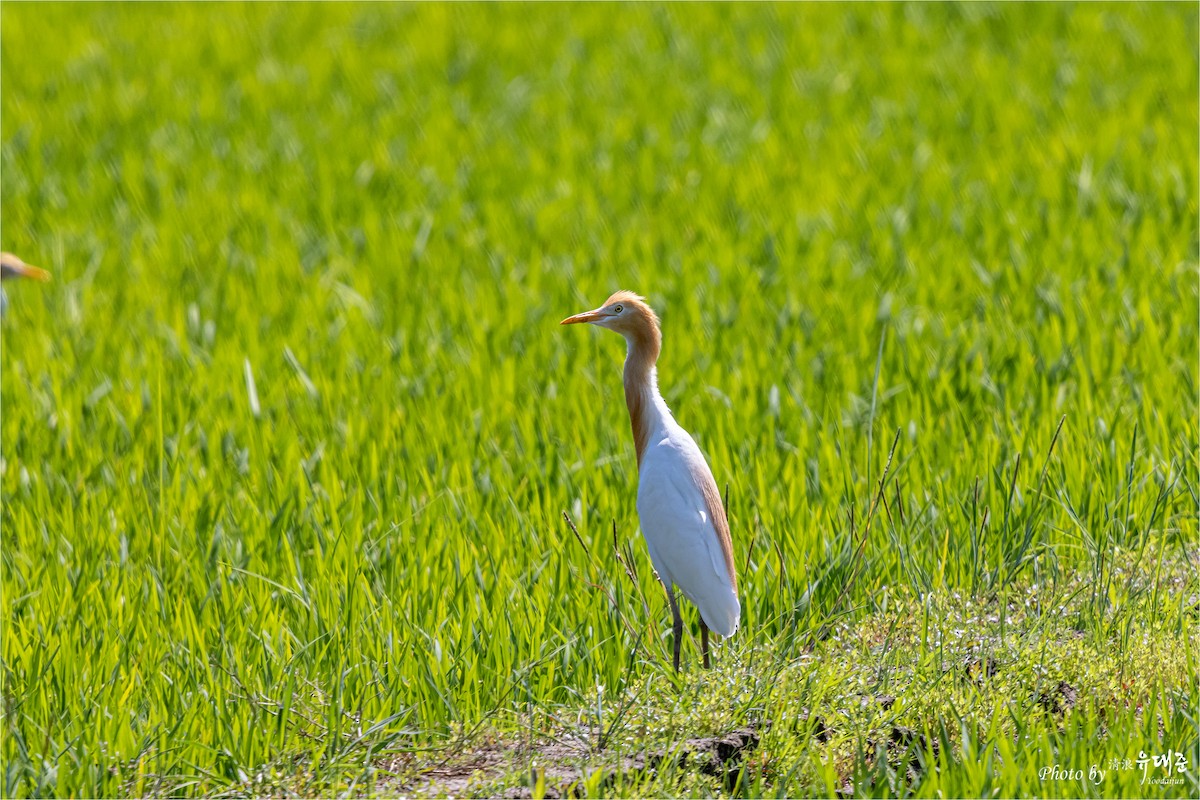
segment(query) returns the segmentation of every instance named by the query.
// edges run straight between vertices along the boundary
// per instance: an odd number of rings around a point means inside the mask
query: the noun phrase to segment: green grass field
[[[5,3],[0,11],[2,247],[54,272],[52,284],[9,283],[2,353],[3,795],[9,796],[444,794],[634,796],[1195,796],[1200,793],[1197,690],[1198,546],[1198,14],[1196,5],[989,6],[81,5]],[[681,678],[670,673],[670,615],[637,529],[635,463],[619,376],[625,345],[611,333],[556,324],[622,287],[644,293],[663,318],[662,393],[695,435],[727,496],[743,603],[742,629],[705,673],[690,639]],[[689,741],[745,728],[759,739],[716,770]]]

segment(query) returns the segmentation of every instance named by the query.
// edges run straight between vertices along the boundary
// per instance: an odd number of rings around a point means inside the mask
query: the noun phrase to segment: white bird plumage
[[[567,318],[562,324],[589,323],[623,334],[629,346],[624,369],[624,385],[639,464],[638,512],[651,560],[666,591],[674,619],[674,667],[678,671],[682,620],[673,590],[676,586],[699,609],[704,666],[709,666],[708,629],[728,638],[739,628],[740,608],[729,530],[724,508],[708,463],[690,434],[676,422],[658,388],[656,363],[662,343],[658,318],[640,296],[622,291],[611,296],[602,307]]]
[[[660,436],[652,435],[652,442],[644,456],[639,481],[637,506],[643,534],[654,566],[664,584],[677,586],[698,609],[708,628],[724,637],[731,637],[738,628],[740,606],[733,580],[727,568],[714,524],[698,486],[700,480],[713,481],[709,468],[691,436],[676,423],[667,413]]]

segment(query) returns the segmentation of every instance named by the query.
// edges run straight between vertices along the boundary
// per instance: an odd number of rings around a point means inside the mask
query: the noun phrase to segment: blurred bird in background
[[[0,281],[7,281],[14,278],[24,277],[44,282],[50,280],[50,273],[37,267],[27,264],[14,254],[6,252],[0,252]],[[8,303],[7,296],[2,287],[0,287],[0,315],[4,314],[7,310]]]
[[[560,324],[589,323],[615,331],[625,337],[628,349],[624,367],[624,387],[640,472],[637,505],[642,530],[655,570],[664,586],[673,616],[673,667],[679,671],[682,620],[673,587],[678,587],[699,609],[704,668],[709,668],[709,630],[730,638],[739,626],[740,610],[730,534],[724,507],[710,468],[691,435],[676,422],[658,389],[656,363],[662,345],[659,318],[640,296],[622,290],[612,295],[600,308],[569,317]]]

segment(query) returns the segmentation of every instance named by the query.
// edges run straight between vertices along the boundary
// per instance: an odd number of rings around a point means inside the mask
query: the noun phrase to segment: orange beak
[[[604,315],[600,309],[580,313],[567,318],[561,321],[560,325],[587,323],[591,323],[604,318]]]
[[[17,273],[22,277],[45,282],[50,280],[51,276],[49,272],[38,267],[27,264],[22,264],[15,268]]]

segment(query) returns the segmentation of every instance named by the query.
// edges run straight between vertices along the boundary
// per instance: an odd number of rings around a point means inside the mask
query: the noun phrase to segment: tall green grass
[[[868,750],[874,723],[848,714],[829,743],[775,721],[745,794],[827,794],[851,782],[859,793],[1132,794],[1128,781],[1095,789],[1036,781],[1046,757],[1074,767],[1144,749],[1196,752],[1197,374],[1197,14],[1194,5],[547,6],[535,5],[4,5],[0,10],[2,246],[55,273],[50,286],[14,285],[2,339],[3,753],[5,795],[141,795],[381,790],[389,757],[414,774],[485,731],[514,740],[571,725],[596,706],[596,685],[630,705],[612,733],[706,698],[727,717],[832,711],[889,682],[946,763],[905,784]],[[743,631],[719,652],[722,673],[670,681],[666,606],[637,535],[634,462],[618,377],[623,348],[615,336],[556,325],[620,287],[643,292],[663,317],[662,391],[727,488],[743,604]],[[1082,701],[1061,720],[1029,699],[1083,662],[1157,671],[1119,706]],[[979,698],[940,680],[963,653],[955,629],[1007,654],[1007,688]],[[605,791],[660,794],[713,792],[696,776],[665,775]],[[790,676],[768,700],[739,690],[775,675]],[[852,641],[871,625],[898,628],[864,651]]]

